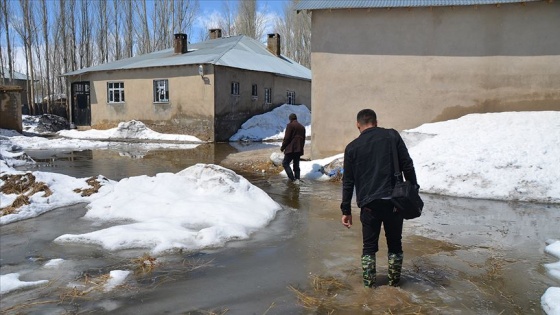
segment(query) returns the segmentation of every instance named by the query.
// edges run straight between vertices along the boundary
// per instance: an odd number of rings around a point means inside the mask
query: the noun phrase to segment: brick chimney
[[[216,29],[210,29],[209,31],[210,39],[214,39],[221,38],[222,36],[222,30],[218,28]]]
[[[272,34],[268,34],[267,42],[267,46],[268,50],[277,56],[281,56],[281,47],[280,36],[277,32]]]
[[[187,45],[187,35],[182,33],[176,33],[178,34],[174,34],[174,53],[177,54],[183,54],[187,52],[188,52]]]

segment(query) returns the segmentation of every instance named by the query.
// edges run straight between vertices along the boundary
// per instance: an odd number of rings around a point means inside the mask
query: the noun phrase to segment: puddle
[[[90,221],[81,219],[86,210],[83,204],[56,210],[36,218],[1,226],[0,269],[2,274],[20,272],[24,281],[49,279],[49,285],[15,291],[2,296],[0,310],[7,314],[110,313],[123,314],[308,314],[394,314],[541,314],[540,299],[547,287],[559,285],[546,275],[543,264],[556,261],[544,253],[545,240],[560,237],[557,223],[560,219],[560,206],[465,199],[425,195],[425,211],[421,218],[405,222],[403,237],[404,261],[401,288],[387,287],[387,249],[384,239],[380,240],[380,250],[377,256],[378,288],[365,290],[361,284],[361,228],[358,221],[350,230],[340,225],[340,183],[306,181],[302,186],[287,185],[285,178],[255,173],[240,173],[285,207],[271,224],[247,240],[230,242],[223,248],[209,249],[193,253],[179,252],[157,257],[155,268],[150,272],[130,274],[123,285],[109,292],[95,290],[83,296],[69,294],[68,283],[83,283],[86,275],[94,278],[106,275],[112,270],[135,270],[134,260],[146,253],[135,250],[108,252],[94,246],[52,243],[61,234],[94,231]],[[190,150],[160,150],[128,155],[112,150],[65,152],[36,151],[27,153],[39,162],[35,170],[55,172],[78,177],[89,177],[100,174],[114,180],[137,175],[153,175],[160,172],[177,172],[196,163],[218,163],[235,149],[226,144],[200,146]],[[313,276],[345,284],[337,289],[315,290]],[[45,261],[56,258],[65,259],[58,267],[44,268]],[[306,306],[300,295],[291,288],[320,303]]]

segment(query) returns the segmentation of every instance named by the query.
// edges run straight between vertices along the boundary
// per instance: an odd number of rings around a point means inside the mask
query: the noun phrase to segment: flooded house
[[[67,73],[72,121],[80,129],[104,129],[116,127],[119,122],[133,120],[141,121],[153,130],[164,133],[189,134],[207,141],[227,141],[248,118],[271,110],[285,103],[311,105],[311,70],[280,54],[281,43],[279,34],[268,34],[267,45],[244,35],[222,38],[220,29],[212,29],[209,40],[195,44],[188,43],[186,34],[175,34],[173,48],[95,66]]]
[[[312,13],[311,65],[313,85],[312,94],[312,157],[319,158],[342,152],[346,144],[359,135],[354,124],[359,109],[372,108],[377,112],[380,126],[402,130],[416,127],[422,124],[453,119],[472,113],[511,111],[560,110],[560,36],[560,1],[543,0],[524,1],[506,0],[443,0],[332,1],[302,0],[297,6],[300,15]]]

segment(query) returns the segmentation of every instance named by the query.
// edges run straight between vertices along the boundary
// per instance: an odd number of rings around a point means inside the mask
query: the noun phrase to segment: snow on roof
[[[268,51],[265,45],[247,36],[241,36],[225,37],[192,44],[188,44],[188,52],[184,54],[175,54],[172,48],[116,61],[66,73],[65,76],[69,76],[101,71],[121,70],[145,68],[190,65],[209,64],[255,71],[267,72],[285,76],[311,80],[311,70],[284,56],[277,56]]]

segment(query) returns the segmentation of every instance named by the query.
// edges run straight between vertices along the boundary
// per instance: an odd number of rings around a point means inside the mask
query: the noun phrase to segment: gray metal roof
[[[542,1],[543,0],[301,0],[296,6],[296,10],[309,10],[332,9],[368,8],[380,8],[403,7],[419,7],[442,6],[456,6],[479,5],[504,4],[509,3],[516,3]]]
[[[24,81],[28,80],[28,78],[25,74],[15,71],[13,71],[13,79],[16,80],[24,80]],[[10,80],[11,77],[8,68],[2,67],[4,75],[4,77],[6,80]]]
[[[209,64],[262,72],[268,72],[284,76],[300,78],[311,80],[311,70],[284,56],[275,56],[261,43],[247,36],[241,35],[232,37],[225,37],[192,44],[188,44],[188,52],[184,54],[175,54],[173,49],[168,49],[116,61],[70,72],[63,74],[67,76],[83,74],[100,71],[120,70],[144,68],[188,65]]]

